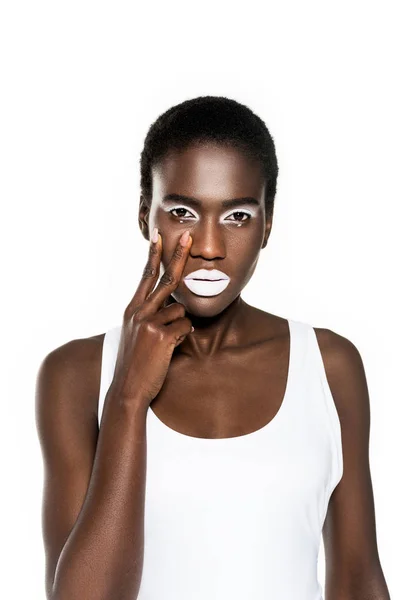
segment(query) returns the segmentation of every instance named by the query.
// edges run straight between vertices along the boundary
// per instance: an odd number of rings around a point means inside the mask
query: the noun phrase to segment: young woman
[[[45,356],[37,377],[37,419],[44,460],[43,534],[46,552],[46,587],[48,600],[321,600],[322,588],[317,577],[318,552],[322,534],[326,559],[326,600],[387,600],[389,596],[378,554],[368,452],[370,419],[368,391],[361,356],[351,341],[331,331],[260,310],[246,303],[240,295],[255,270],[261,250],[266,247],[271,230],[278,169],[273,141],[263,121],[246,107],[228,98],[205,96],[182,102],[159,117],[149,130],[141,157],[141,193],[138,224],[150,248],[143,275],[124,311],[122,324],[94,337],[71,341]]]

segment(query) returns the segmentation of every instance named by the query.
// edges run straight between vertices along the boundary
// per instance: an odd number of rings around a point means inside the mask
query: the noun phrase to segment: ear
[[[140,198],[138,218],[138,223],[141,230],[142,234],[147,241],[150,241],[149,225],[148,222],[149,217],[150,207],[141,194]]]
[[[263,242],[261,247],[263,250],[266,246],[268,242],[269,237],[271,230],[273,217],[272,213],[270,216],[266,217],[264,236]]]

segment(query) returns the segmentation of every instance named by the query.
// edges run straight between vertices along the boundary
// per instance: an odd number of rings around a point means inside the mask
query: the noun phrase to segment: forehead
[[[227,198],[241,196],[253,196],[260,197],[263,193],[265,183],[260,162],[249,157],[240,150],[231,146],[228,147],[216,144],[211,143],[199,145],[192,145],[182,150],[171,150],[152,171],[153,177],[153,197],[159,197],[165,193],[172,192],[202,197],[216,197]]]

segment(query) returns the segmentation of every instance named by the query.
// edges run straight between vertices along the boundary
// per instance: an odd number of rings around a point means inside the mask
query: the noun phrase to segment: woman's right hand
[[[182,246],[182,234],[169,264],[155,289],[153,289],[159,277],[162,249],[162,238],[156,229],[157,242],[150,241],[149,255],[141,280],[133,297],[124,311],[122,328],[113,379],[110,387],[124,403],[139,403],[148,406],[159,392],[165,380],[174,350],[192,330],[192,323],[185,315],[185,308],[183,304],[175,302],[165,306],[166,301],[179,284],[187,260],[192,240],[189,234],[186,246]]]

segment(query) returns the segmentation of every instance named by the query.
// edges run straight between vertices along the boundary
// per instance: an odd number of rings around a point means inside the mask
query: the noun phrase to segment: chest
[[[161,421],[169,427],[186,435],[205,438],[229,438],[243,435],[259,430],[272,420],[278,412],[283,401],[288,381],[289,359],[289,345],[282,342],[271,347],[267,345],[241,353],[221,354],[205,361],[195,363],[191,360],[180,360],[172,363],[163,386],[158,395],[153,401],[150,408]]]

